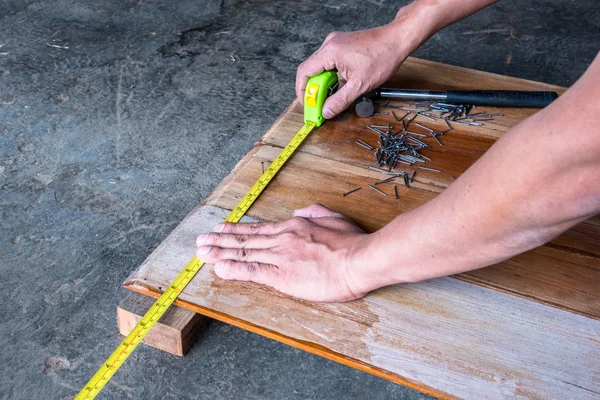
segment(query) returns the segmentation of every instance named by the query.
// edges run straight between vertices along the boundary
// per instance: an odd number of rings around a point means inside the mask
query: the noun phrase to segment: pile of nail
[[[375,105],[381,108],[400,109],[408,112],[412,112],[425,118],[434,121],[441,119],[463,125],[481,126],[484,124],[480,121],[488,121],[493,120],[493,117],[504,115],[500,113],[489,114],[482,111],[481,112],[471,113],[474,105],[456,104],[452,104],[428,101],[416,102],[411,103],[409,107],[394,105],[390,105],[389,100],[385,103],[379,103]],[[388,112],[379,112],[372,115],[388,115]],[[398,119],[393,111],[395,119]]]
[[[421,165],[430,162],[430,158],[420,153],[421,150],[429,148],[429,144],[423,141],[429,138],[435,140],[439,146],[444,146],[439,138],[453,129],[452,124],[479,126],[483,125],[482,121],[487,121],[504,114],[488,114],[484,112],[471,113],[474,107],[470,105],[458,105],[436,102],[419,102],[411,103],[409,107],[397,105],[391,105],[387,102],[376,104],[380,108],[396,109],[406,111],[400,118],[393,109],[391,113],[397,123],[401,124],[400,129],[396,128],[390,123],[386,125],[368,125],[367,128],[378,135],[376,148],[363,139],[356,140],[356,144],[374,153],[377,165],[367,167],[391,176],[391,177],[367,186],[380,193],[387,196],[387,194],[374,186],[383,183],[391,182],[398,177],[402,177],[404,185],[409,187],[417,171],[414,171],[411,176],[404,171],[394,171],[399,164],[411,166],[417,165],[417,168],[434,172],[442,172],[441,170],[427,167]],[[414,120],[419,117],[434,121],[441,120],[445,122],[447,129],[437,131]],[[412,124],[428,133],[420,133],[413,130]],[[356,188],[341,195],[345,196],[360,189]],[[372,115],[389,115],[389,112],[378,112]],[[394,187],[396,198],[398,198],[396,185]]]
[[[395,112],[392,112],[396,121],[401,124],[400,129],[395,128],[389,123],[386,125],[368,125],[367,128],[378,135],[377,140],[377,149],[362,139],[357,140],[356,144],[368,150],[373,151],[378,167],[383,172],[390,172],[400,164],[411,166],[412,164],[424,164],[432,160],[419,152],[431,146],[423,141],[425,138],[433,138],[440,146],[444,146],[437,136],[441,136],[453,129],[447,121],[448,126],[445,130],[436,132],[436,131],[418,122],[413,121],[419,116],[424,116],[420,113],[415,113],[412,117],[407,118],[412,111],[407,111],[400,119]],[[416,132],[411,130],[411,124],[428,132],[427,134]],[[383,170],[383,166],[387,168],[387,171]],[[420,165],[419,168],[425,168]]]

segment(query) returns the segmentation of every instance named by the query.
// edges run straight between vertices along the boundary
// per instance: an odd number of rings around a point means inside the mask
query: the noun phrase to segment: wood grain
[[[209,318],[178,306],[172,306],[164,314],[143,340],[143,343],[178,356],[183,356],[197,340],[208,324]],[[117,322],[121,336],[127,336],[144,315],[154,304],[154,300],[150,297],[131,292],[119,305],[117,309]]]
[[[267,287],[251,283],[219,280],[214,274],[212,265],[206,265],[183,292],[176,304],[352,366],[425,391],[440,397],[452,397],[486,399],[523,397],[535,399],[590,399],[600,395],[600,373],[598,367],[600,356],[600,321],[592,319],[450,278],[437,279],[417,284],[398,285],[378,290],[363,299],[346,303],[331,304],[306,302],[282,295]],[[171,234],[152,255],[126,282],[126,287],[154,296],[177,275],[193,253],[196,235],[211,229],[226,217],[228,211],[214,206],[205,205],[194,210]]]
[[[399,285],[379,290],[356,302],[326,305],[298,301],[256,284],[223,281],[214,277],[211,265],[202,270],[175,304],[440,397],[489,398],[592,398],[600,396],[599,356],[600,308],[600,218],[593,218],[579,225],[548,244],[499,264],[458,276],[411,285]],[[372,154],[353,143],[360,137],[369,143],[376,138],[364,127],[371,123],[396,124],[391,115],[361,120],[349,112],[315,130],[248,212],[249,216],[263,221],[288,219],[294,210],[317,201],[352,218],[368,231],[376,230],[400,214],[428,202],[473,164],[503,133],[536,111],[531,109],[501,109],[504,115],[479,127],[458,126],[441,138],[444,147],[434,144],[422,153],[432,158],[431,167],[442,169],[442,173],[419,170],[410,189],[397,182],[400,200],[392,196],[394,182],[378,186],[390,195],[384,197],[365,186],[384,176],[365,167],[373,162]],[[302,109],[295,101],[265,134],[261,142],[241,160],[229,176],[176,229],[127,281],[125,287],[155,297],[176,275],[193,254],[195,236],[211,229],[213,224],[225,218],[261,174],[261,160],[267,165],[302,125]],[[564,88],[409,58],[389,84],[399,87],[429,89],[496,89],[555,90],[562,94]],[[442,130],[444,122],[423,121],[426,126]],[[355,187],[364,188],[344,198],[340,194]]]
[[[282,220],[290,217],[294,210],[316,202],[321,203],[333,210],[347,215],[369,232],[379,229],[398,215],[417,207],[433,198],[437,193],[424,189],[429,186],[421,182],[408,189],[400,181],[377,185],[390,196],[385,197],[365,186],[383,177],[379,172],[302,152],[295,154],[249,211],[248,215],[264,220]],[[600,297],[597,292],[600,285],[600,264],[597,227],[591,223],[580,226],[595,227],[589,235],[578,234],[581,238],[562,237],[552,242],[550,246],[543,246],[493,266],[459,275],[460,279],[537,301],[594,318],[600,318]],[[243,159],[236,169],[235,178],[223,183],[221,187],[207,198],[204,203],[231,210],[261,174],[261,162],[268,162],[276,156],[280,149],[261,145]],[[341,198],[341,193],[356,187],[363,187],[360,191]],[[393,197],[393,184],[398,185],[399,201]],[[572,244],[572,248],[561,243]]]

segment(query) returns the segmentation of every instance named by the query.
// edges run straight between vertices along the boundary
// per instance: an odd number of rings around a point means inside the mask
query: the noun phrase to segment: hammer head
[[[360,117],[369,117],[373,115],[375,109],[373,100],[369,97],[365,95],[360,97],[355,104],[355,110],[356,114]]]

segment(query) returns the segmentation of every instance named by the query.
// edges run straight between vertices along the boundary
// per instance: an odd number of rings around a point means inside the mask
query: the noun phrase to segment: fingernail
[[[333,115],[332,111],[328,108],[323,108],[322,113],[323,117],[328,119],[333,117]]]
[[[217,262],[214,266],[214,268],[215,272],[219,274],[223,272],[224,270],[224,263],[222,262]]]
[[[202,234],[198,236],[196,242],[197,246],[199,246],[207,240],[208,234]]]
[[[197,249],[197,253],[198,255],[202,255],[206,254],[210,251],[211,247],[209,246],[202,246]]]
[[[214,228],[214,232],[222,232],[225,226],[225,224],[224,223],[221,223],[217,224]]]

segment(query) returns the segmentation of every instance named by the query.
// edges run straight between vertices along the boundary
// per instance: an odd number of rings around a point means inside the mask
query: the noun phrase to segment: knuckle
[[[256,232],[261,228],[262,224],[260,223],[251,223],[249,227],[252,232]]]
[[[241,248],[236,251],[238,259],[243,261],[247,259],[249,252],[248,250],[244,248]]]
[[[212,232],[210,233],[209,233],[206,239],[206,243],[211,244],[218,242],[222,237],[223,236],[219,233]]]
[[[297,235],[295,233],[291,232],[284,232],[280,234],[280,239],[285,242],[294,242],[297,237]]]
[[[224,267],[227,267],[225,268],[230,269],[234,267],[235,265],[233,260],[223,260],[222,262]]]
[[[247,272],[249,276],[252,276],[256,274],[260,268],[260,267],[259,263],[255,262],[252,262],[244,264]]]
[[[208,254],[212,259],[221,259],[224,254],[224,250],[222,248],[218,247],[211,247],[211,248]]]
[[[299,64],[297,71],[297,77],[303,77],[305,76],[304,71],[305,70],[307,69],[310,58],[306,60]]]
[[[309,207],[311,211],[321,211],[326,208],[323,204],[319,203],[314,203],[309,206]]]
[[[243,234],[241,235],[237,235],[235,238],[235,239],[239,244],[243,244],[247,242],[249,237],[248,236],[248,235]]]
[[[331,97],[331,104],[336,108],[343,109],[347,108],[350,104],[351,100],[348,96],[342,95],[341,94],[336,96]]]
[[[307,220],[303,217],[296,216],[292,218],[288,221],[288,223],[289,227],[294,228],[300,228],[306,225]]]

